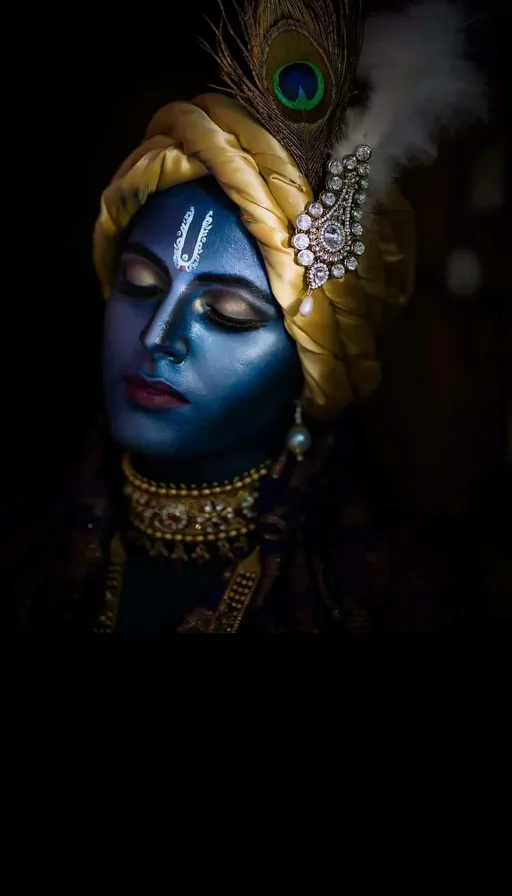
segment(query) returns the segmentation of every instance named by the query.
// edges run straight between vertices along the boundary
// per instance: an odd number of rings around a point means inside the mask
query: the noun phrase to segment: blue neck
[[[293,421],[289,419],[283,427],[275,428],[260,437],[256,443],[254,439],[239,445],[234,453],[223,452],[169,459],[139,454],[132,455],[132,461],[135,468],[141,475],[154,481],[181,484],[186,486],[219,483],[231,480],[268,461],[275,461],[284,449],[287,432]]]

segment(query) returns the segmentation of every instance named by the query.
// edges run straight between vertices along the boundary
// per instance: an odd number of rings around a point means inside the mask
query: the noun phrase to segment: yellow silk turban
[[[372,217],[365,227],[366,250],[356,273],[349,273],[343,281],[331,280],[313,293],[314,307],[309,317],[299,316],[299,307],[307,291],[304,269],[297,264],[291,242],[297,217],[313,197],[310,186],[287,151],[237,102],[221,94],[206,94],[189,103],[174,102],[161,109],[150,122],[144,142],[126,160],[103,195],[94,233],[94,261],[105,298],[109,295],[116,265],[118,238],[150,194],[210,174],[240,209],[242,222],[258,242],[274,296],[283,310],[285,328],[295,341],[304,375],[304,406],[307,413],[319,420],[333,420],[348,403],[369,394],[379,382],[380,368],[375,356],[374,328],[384,302],[405,303],[411,289],[414,263],[413,222],[409,206],[396,190],[377,216]]]

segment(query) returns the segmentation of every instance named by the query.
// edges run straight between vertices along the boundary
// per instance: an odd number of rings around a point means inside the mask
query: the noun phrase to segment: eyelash
[[[133,284],[123,278],[121,278],[120,286],[124,294],[136,298],[153,298],[164,293],[163,289],[155,285],[142,286]]]
[[[252,331],[261,328],[266,323],[263,321],[243,321],[228,317],[219,312],[214,306],[209,305],[205,305],[203,309],[204,316],[213,323],[223,328],[241,331]]]

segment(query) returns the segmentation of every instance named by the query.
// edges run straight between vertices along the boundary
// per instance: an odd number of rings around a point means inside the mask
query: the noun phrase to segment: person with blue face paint
[[[199,477],[203,481],[226,480],[257,466],[280,453],[293,418],[294,401],[301,396],[302,375],[296,347],[283,325],[281,310],[274,298],[257,243],[241,223],[239,210],[211,177],[152,195],[137,215],[123,243],[111,297],[107,303],[104,344],[104,376],[108,414],[114,439],[138,457],[138,464],[152,478],[192,483]],[[176,238],[188,214],[191,218],[181,252],[176,253]],[[199,244],[202,250],[193,264],[188,263]]]
[[[432,151],[433,126],[480,102],[481,82],[460,56],[459,16],[443,3],[420,3],[410,11],[372,20],[364,36],[360,4],[335,0],[276,4],[257,0],[245,8],[246,29],[241,36],[251,70],[249,81],[221,36],[218,51],[221,72],[236,98],[207,93],[190,103],[171,103],[154,116],[142,145],[126,160],[103,195],[94,235],[94,261],[106,303],[103,360],[107,428],[101,424],[86,452],[86,465],[68,491],[70,501],[60,523],[66,546],[46,577],[38,569],[39,596],[29,606],[27,629],[41,632],[172,633],[424,631],[458,629],[464,617],[464,590],[450,561],[416,550],[410,526],[406,543],[375,514],[364,490],[365,470],[357,407],[378,386],[380,370],[375,354],[374,329],[387,306],[406,302],[413,285],[414,230],[410,207],[392,183],[399,162],[411,152]],[[371,87],[366,106],[349,108],[356,77]],[[432,34],[442,34],[448,52],[441,60]],[[398,43],[415,48],[401,58],[392,50]],[[50,554],[57,540],[52,529],[45,546]],[[414,128],[403,127],[415,109]],[[427,568],[415,566],[420,556],[428,559]]]
[[[130,453],[128,474],[135,488],[158,481],[164,491],[150,517],[150,527],[137,515],[145,551],[132,556],[125,566],[124,595],[116,611],[116,631],[157,631],[178,625],[196,627],[196,620],[182,622],[183,607],[194,610],[194,601],[201,599],[201,613],[212,614],[220,598],[211,583],[224,572],[225,561],[249,552],[249,514],[237,525],[232,486],[234,478],[256,475],[281,453],[288,432],[294,423],[295,405],[301,394],[302,374],[296,347],[283,325],[282,312],[272,294],[258,244],[241,223],[239,210],[212,178],[205,178],[152,195],[135,217],[123,239],[105,319],[104,340],[104,377],[107,413],[114,441]],[[199,513],[194,516],[192,535],[179,517],[193,490],[199,491]],[[160,542],[165,568],[152,560],[152,532],[181,539]],[[166,487],[170,482],[185,486],[177,500]],[[141,606],[140,595],[154,579],[151,595]],[[184,542],[196,534],[205,541]],[[223,517],[223,503],[232,515]]]

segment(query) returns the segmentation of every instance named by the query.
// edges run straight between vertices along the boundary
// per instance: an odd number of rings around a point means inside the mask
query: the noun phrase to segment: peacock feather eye
[[[339,139],[349,100],[352,95],[364,28],[363,0],[241,0],[228,6],[234,10],[232,22],[223,12],[224,33],[217,32],[217,55],[223,79],[230,92],[244,104],[276,140],[288,151],[315,194],[322,182],[326,150]],[[218,0],[222,9],[225,2]]]
[[[307,112],[314,109],[322,102],[325,92],[325,85],[323,73],[316,63],[302,61],[297,61],[280,66],[274,73],[272,79],[274,93],[279,102],[290,110]]]

